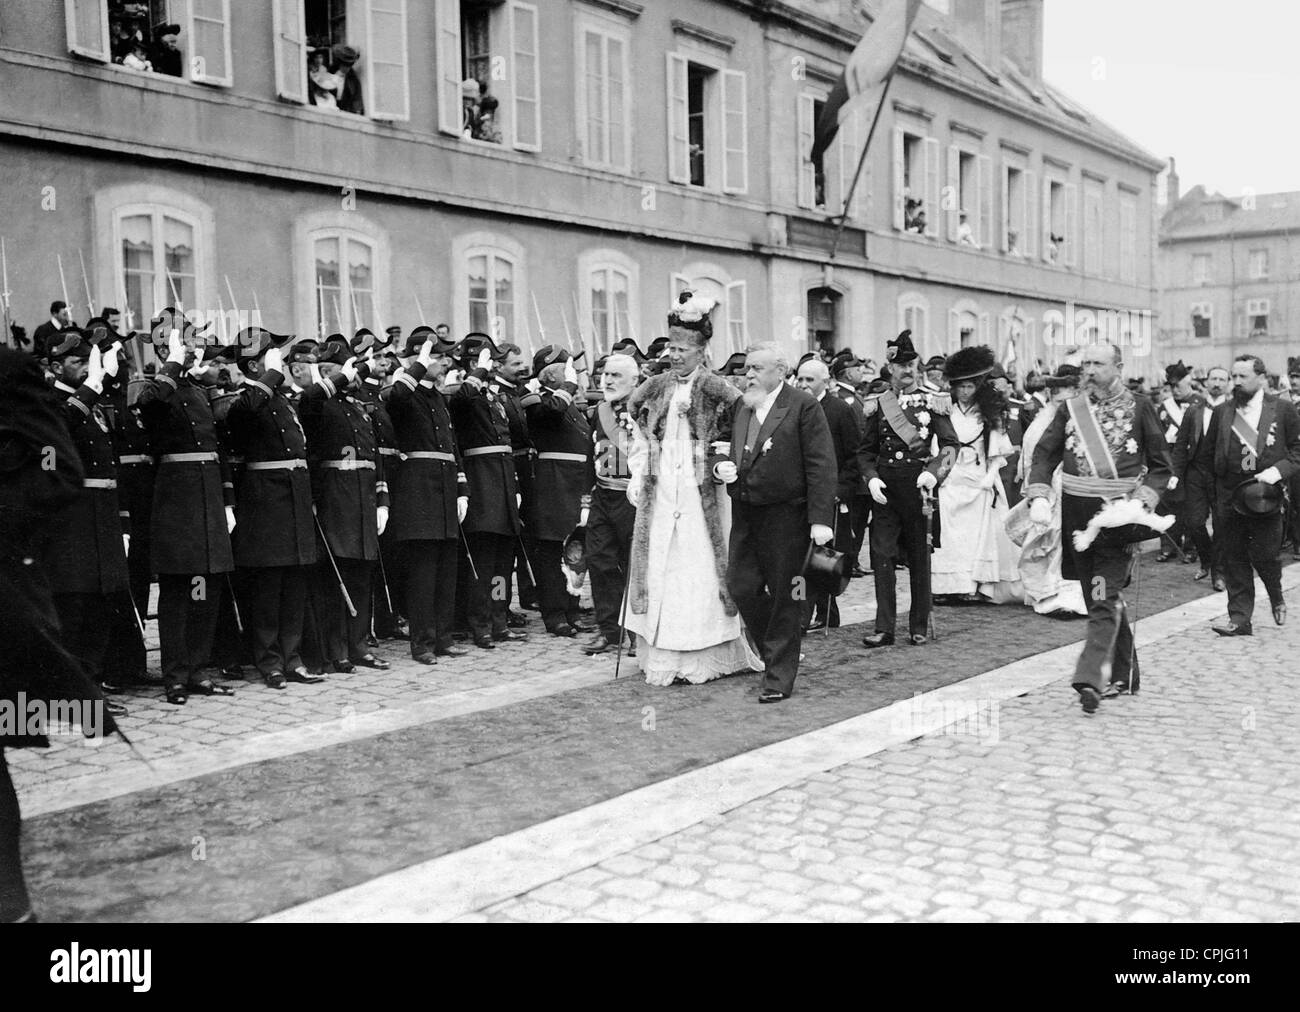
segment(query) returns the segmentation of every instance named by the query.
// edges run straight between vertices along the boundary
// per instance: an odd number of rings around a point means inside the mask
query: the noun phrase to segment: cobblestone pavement
[[[1300,918],[1300,696],[1296,681],[1300,626],[1257,625],[1256,637],[1222,640],[1202,629],[1142,646],[1144,685],[1140,695],[1106,701],[1097,715],[1086,718],[1071,697],[1068,674],[1057,684],[999,704],[990,713],[824,773],[460,919],[500,921],[1271,921]]]

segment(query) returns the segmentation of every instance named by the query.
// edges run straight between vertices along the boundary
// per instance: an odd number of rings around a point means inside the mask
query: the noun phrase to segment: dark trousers
[[[458,572],[458,542],[454,539],[441,540],[408,540],[399,543],[399,550],[404,558],[406,606],[408,610],[411,655],[415,656],[451,646]]]
[[[465,536],[469,552],[477,570],[477,579],[470,578],[468,582],[467,617],[475,639],[505,633],[507,629],[507,613],[516,539],[510,535],[481,532],[466,532]],[[540,564],[534,559],[534,568]]]
[[[397,625],[400,618],[407,615],[404,592],[407,582],[407,564],[406,547],[411,542],[397,542],[387,532],[379,539],[380,559],[376,562],[372,576],[373,620],[375,637],[382,639],[392,637],[397,630]]]
[[[0,746],[0,924],[12,922],[30,912],[30,903],[22,871],[20,844],[21,815],[16,794],[7,766],[3,746]]]
[[[1300,473],[1290,479],[1288,483],[1290,501],[1287,520],[1287,534],[1292,546],[1292,551],[1300,558]]]
[[[870,546],[877,605],[875,632],[896,634],[897,609],[895,563],[900,556],[906,559],[910,581],[911,599],[909,618],[909,634],[927,635],[931,604],[930,554],[926,539],[926,519],[923,514],[920,493],[914,482],[919,471],[909,469],[894,475],[880,474],[886,485],[887,502],[884,506],[873,501]],[[936,502],[932,518],[933,527],[938,528],[939,510]]]
[[[580,604],[578,597],[569,593],[565,576],[562,570],[563,542],[552,540],[539,540],[534,542],[533,560],[540,611],[546,629],[551,632],[558,627],[579,620]]]
[[[1216,523],[1213,538],[1209,532],[1207,522],[1211,514],[1211,507],[1207,492],[1196,479],[1189,479],[1188,496],[1182,507],[1182,521],[1187,533],[1193,541],[1201,568],[1210,570],[1217,575],[1222,572],[1221,537]]]
[[[245,587],[248,612],[244,617],[250,643],[253,663],[262,676],[290,671],[303,666],[302,648],[309,570],[308,565],[282,567],[260,567],[247,569]]]
[[[65,647],[81,664],[87,675],[96,682],[103,681],[112,612],[109,596],[101,594],[79,593],[55,593],[54,600]]]
[[[1223,556],[1223,575],[1227,590],[1229,621],[1237,625],[1251,626],[1255,598],[1254,573],[1258,573],[1265,586],[1271,605],[1283,602],[1280,556],[1284,518],[1280,514],[1270,517],[1244,517],[1229,508],[1216,512],[1215,525]]]
[[[147,670],[147,657],[145,645],[132,604],[132,595],[124,590],[109,596],[108,639],[104,661],[104,681],[111,683],[134,680],[144,675]],[[143,622],[143,612],[140,617]]]
[[[339,587],[339,581],[328,558],[315,564],[315,618],[327,661],[356,660],[369,652],[366,642],[371,626],[371,605],[370,590],[373,561],[335,557],[338,569],[357,614],[350,616]]]
[[[850,504],[852,531],[851,547],[843,550],[849,551],[851,555],[851,562],[855,565],[860,565],[860,556],[862,547],[869,529],[874,502],[869,495],[857,495],[852,500]],[[870,568],[874,568],[874,564]]]
[[[252,608],[248,593],[259,569],[242,569],[217,577],[221,597],[214,636],[213,651],[210,663],[221,668],[234,667],[255,663],[251,645],[250,617]]]
[[[515,546],[515,578],[517,583],[518,599],[521,608],[526,604],[536,604],[538,600],[538,591],[529,569],[531,565],[535,542],[531,542],[526,552],[523,539],[517,539]]]
[[[797,676],[802,635],[803,595],[794,593],[807,551],[809,530],[805,503],[756,506],[734,501],[727,581],[728,589],[758,647],[766,668],[762,687],[790,694]]]
[[[1084,647],[1076,666],[1073,685],[1089,685],[1101,692],[1110,681],[1127,683],[1135,692],[1139,686],[1140,672],[1126,605],[1120,601],[1120,592],[1129,582],[1134,556],[1130,545],[1106,543],[1104,534],[1087,552],[1074,552],[1067,540],[1065,551],[1073,552],[1074,569],[1088,607],[1088,621]]]
[[[611,642],[618,642],[623,595],[625,590],[636,512],[623,491],[598,487],[593,491],[586,535],[586,553],[596,622],[602,634]]]
[[[208,663],[212,652],[222,595],[225,591],[225,576],[220,574],[159,574],[158,618],[162,674],[166,686],[181,686],[190,681],[200,681],[202,668]]]

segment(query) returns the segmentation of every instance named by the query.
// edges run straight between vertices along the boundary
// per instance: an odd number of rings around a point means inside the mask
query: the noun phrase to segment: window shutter
[[[1136,202],[1132,196],[1121,197],[1120,208],[1120,239],[1119,263],[1120,267],[1120,281],[1133,284],[1136,280]]]
[[[440,131],[457,136],[463,133],[462,103],[460,91],[461,81],[461,52],[460,13],[458,0],[436,0],[435,19],[437,38],[438,127]]]
[[[936,238],[939,234],[939,217],[941,193],[940,176],[941,146],[938,139],[926,137],[923,141],[924,166],[925,170],[924,209],[926,216],[926,234]]]
[[[229,0],[190,0],[189,8],[190,64],[190,78],[197,82],[225,86],[232,84]]]
[[[860,128],[863,110],[857,109],[852,112],[849,119],[842,127],[837,138],[839,146],[838,157],[838,167],[841,183],[839,199],[840,206],[834,209],[838,213],[842,210],[850,219],[858,217],[859,195],[864,189],[866,184],[865,179],[859,179],[856,188],[853,184],[859,160],[862,156]],[[854,189],[848,207],[844,207],[844,197],[849,194],[850,186]],[[863,165],[863,175],[866,175],[867,167]]]
[[[905,168],[905,134],[902,128],[896,127],[894,131],[893,164],[893,228],[902,231],[905,226],[905,200],[904,191],[906,183]]]
[[[960,149],[954,145],[949,147],[949,154],[947,188],[945,195],[945,204],[949,205],[947,209],[948,238],[950,242],[956,242],[961,200],[960,199]]]
[[[510,9],[511,17],[514,146],[518,149],[535,151],[540,149],[540,88],[538,46],[538,20],[537,9],[533,4],[513,2]]]
[[[671,182],[690,183],[688,113],[687,59],[677,54],[667,53],[668,133],[668,175]]]
[[[1066,266],[1076,266],[1078,262],[1079,237],[1078,232],[1079,225],[1078,188],[1076,184],[1066,183],[1065,188],[1065,239],[1064,262]]]
[[[108,23],[106,13],[106,4],[101,0],[64,0],[69,51],[75,54],[102,62],[109,62],[111,58]]]
[[[956,349],[960,348],[961,344],[960,331],[960,315],[958,311],[954,309],[950,309],[948,314],[949,324],[949,333],[946,347],[940,350],[945,353],[949,348]]]
[[[727,320],[729,351],[741,350],[748,346],[747,327],[747,282],[737,280],[726,285]]]
[[[285,100],[300,103],[307,103],[306,64],[305,15],[303,0],[275,0],[273,11],[274,17],[274,43],[277,95]]]
[[[1031,171],[1026,171],[1024,177],[1024,218],[1021,239],[1021,251],[1027,259],[1032,259],[1035,255],[1037,244],[1037,226],[1036,217],[1039,201],[1036,187],[1037,181],[1036,174]]]
[[[994,227],[993,208],[993,173],[991,156],[981,155],[977,157],[978,189],[978,198],[979,202],[978,213],[977,241],[982,249],[994,249],[992,232]]]
[[[980,345],[991,346],[991,315],[987,312],[983,312],[979,314],[978,323],[978,339]]]
[[[814,97],[809,94],[798,94],[797,98],[796,121],[797,186],[796,203],[799,208],[811,209],[814,207],[815,191],[815,167],[809,156],[814,139]]]
[[[1051,194],[1052,180],[1045,175],[1043,179],[1042,202],[1042,212],[1039,231],[1039,236],[1042,247],[1041,252],[1043,260],[1047,262],[1051,262],[1050,249],[1051,245],[1050,238],[1052,225],[1051,212]]]
[[[743,71],[723,70],[722,76],[723,136],[724,153],[723,166],[723,191],[731,193],[744,193],[748,190],[746,75]]]
[[[1009,167],[1005,160],[1001,164],[1001,206],[1000,211],[1001,219],[1000,238],[998,246],[1004,254],[1009,251],[1008,234],[1011,224],[1011,210],[1009,176]]]
[[[369,112],[372,118],[382,120],[409,120],[409,89],[407,69],[406,0],[369,0],[367,8],[369,53],[366,54],[370,81]]]

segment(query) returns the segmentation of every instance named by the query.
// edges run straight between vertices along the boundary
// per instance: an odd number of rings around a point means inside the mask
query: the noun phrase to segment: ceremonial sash
[[[1259,437],[1257,430],[1244,418],[1240,411],[1235,411],[1232,430],[1242,443],[1241,452],[1242,461],[1241,465],[1243,472],[1255,472],[1257,464],[1257,452]]]
[[[1068,407],[1086,457],[1095,475],[1100,478],[1113,479],[1118,477],[1117,469],[1108,446],[1086,395],[1082,394],[1068,400]]]
[[[920,438],[918,430],[904,412],[894,392],[890,390],[882,393],[878,399],[883,416],[897,436],[905,442],[913,452],[920,449],[924,441]]]
[[[596,408],[599,426],[609,443],[605,462],[608,477],[627,477],[630,473],[627,461],[629,450],[630,436],[626,429],[619,425],[612,405],[607,401],[601,401]]]
[[[1166,430],[1165,435],[1166,442],[1173,443],[1177,437],[1178,430],[1182,423],[1185,409],[1178,405],[1174,398],[1167,398],[1162,404],[1172,421],[1171,426]]]

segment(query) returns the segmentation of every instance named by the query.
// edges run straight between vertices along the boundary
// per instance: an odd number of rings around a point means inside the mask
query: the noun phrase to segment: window
[[[1267,249],[1250,250],[1249,257],[1249,270],[1250,278],[1254,280],[1264,280],[1268,278],[1269,260]]]
[[[747,282],[733,281],[728,274],[713,263],[696,263],[689,266],[681,273],[672,276],[672,291],[674,303],[677,294],[686,288],[714,299],[717,304],[712,316],[714,338],[711,343],[715,364],[719,364],[730,353],[747,349],[750,343],[747,327]]]
[[[1206,285],[1211,283],[1211,254],[1193,254],[1191,263],[1192,281],[1194,285]]]
[[[842,294],[831,287],[818,287],[809,290],[807,297],[806,317],[809,322],[809,350],[819,350],[831,355],[836,351],[839,342]]]
[[[897,230],[920,235],[938,236],[939,230],[940,196],[939,156],[939,141],[904,127],[895,127],[893,159],[893,227]]]
[[[1005,364],[1016,362],[1029,355],[1032,331],[1032,323],[1026,316],[1022,308],[1018,306],[1012,306],[1005,309],[1000,315],[998,321],[998,344],[994,349],[999,361]]]
[[[1137,195],[1121,191],[1119,198],[1119,222],[1120,238],[1119,261],[1119,281],[1132,284],[1137,282]]]
[[[1078,211],[1077,186],[1049,176],[1044,181],[1042,222],[1043,258],[1048,263],[1074,267],[1077,261],[1078,233]]]
[[[1269,299],[1250,299],[1247,303],[1246,314],[1249,328],[1248,332],[1250,337],[1268,336],[1268,322],[1270,307]]]
[[[619,340],[630,337],[639,343],[636,322],[639,316],[639,268],[636,262],[624,253],[609,249],[596,249],[583,252],[578,259],[578,277],[583,280],[580,290],[579,324],[588,321],[588,325],[580,327],[584,332],[590,329],[595,335],[594,349],[600,353],[608,352]]]
[[[495,144],[508,143],[520,150],[540,150],[540,69],[537,6],[514,0],[435,0],[439,130],[448,134]]]
[[[489,334],[497,343],[510,342],[522,344],[524,303],[528,289],[524,272],[523,247],[515,240],[488,232],[478,232],[457,238],[452,242],[453,328],[457,333],[478,332]]]
[[[1003,162],[1002,197],[1001,248],[1003,252],[1015,257],[1033,257],[1032,246],[1035,232],[1031,224],[1035,201],[1030,198],[1035,191],[1034,174],[1018,166]]]
[[[125,0],[64,0],[69,51],[75,54],[99,62],[116,64],[135,72],[182,78],[209,85],[228,86],[233,83],[230,30],[230,0],[148,0],[142,3]],[[178,34],[155,33],[155,27],[173,23],[181,29]]]
[[[929,302],[925,297],[917,293],[905,293],[898,298],[898,330],[911,330],[914,345],[920,350],[931,348],[931,338],[929,322]]]
[[[821,97],[810,92],[797,95],[797,139],[798,180],[796,199],[798,206],[836,216],[845,213],[844,200],[852,184],[861,152],[862,116],[860,111],[854,112],[840,127],[834,139],[816,162],[809,158],[815,137],[815,127],[822,114],[825,104]],[[849,219],[857,215],[859,204],[859,193],[867,187],[860,179],[847,211]]]
[[[275,0],[275,35],[277,92],[282,98],[297,102],[307,101],[320,108],[337,109],[381,120],[408,121],[410,110],[409,93],[406,0]],[[335,46],[350,46],[361,54],[353,64],[337,58],[331,51]],[[306,78],[294,67],[297,60],[304,58]]]
[[[948,348],[953,350],[978,345],[991,345],[990,335],[991,318],[989,313],[980,311],[978,305],[969,299],[962,299],[949,310],[949,338]]]
[[[1211,338],[1211,333],[1212,308],[1210,303],[1194,303],[1191,308],[1193,335],[1197,338]]]
[[[669,172],[670,181],[732,193],[746,193],[748,186],[746,88],[746,75],[742,72],[704,64],[670,52],[667,56]]]
[[[1104,184],[1094,179],[1084,179],[1084,222],[1083,269],[1085,273],[1096,275],[1101,274],[1104,261],[1103,253],[1104,233]]]
[[[368,239],[355,233],[333,231],[319,234],[313,239],[312,247],[317,308],[316,317],[317,331],[322,337],[341,332],[349,337],[363,326],[377,331],[378,322],[375,316],[375,248]]]
[[[992,245],[989,241],[992,226],[991,199],[992,185],[991,158],[952,144],[949,149],[948,186],[954,206],[948,210],[948,239],[960,245],[978,248]]]
[[[626,172],[630,166],[630,91],[628,87],[628,33],[617,26],[600,23],[585,23],[579,26],[577,82],[578,118],[584,160],[590,166]]]

